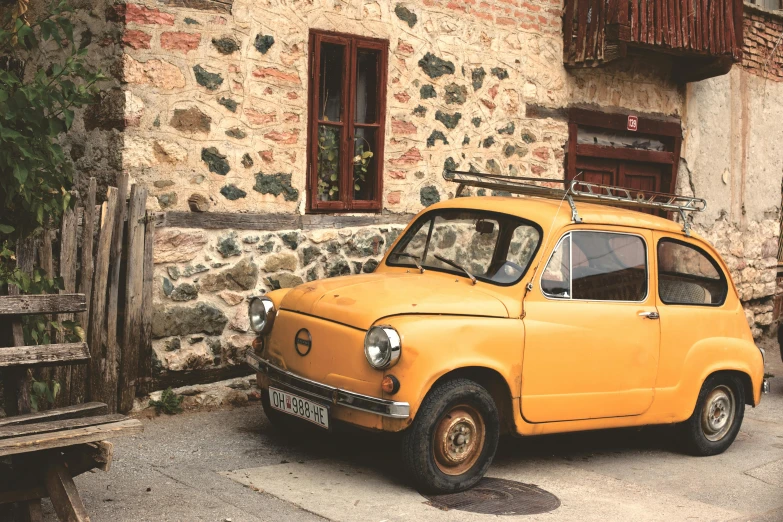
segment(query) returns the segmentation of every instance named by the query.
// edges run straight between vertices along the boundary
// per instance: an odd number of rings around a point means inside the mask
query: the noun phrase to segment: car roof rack
[[[520,177],[451,170],[446,170],[443,175],[444,179],[459,184],[455,197],[459,197],[466,187],[483,188],[505,193],[540,197],[567,201],[571,209],[572,222],[582,223],[575,205],[577,201],[628,207],[639,209],[648,209],[678,212],[683,224],[683,234],[690,236],[691,224],[687,218],[686,212],[701,212],[707,207],[704,199],[673,194],[643,191],[576,180],[568,181],[563,179]],[[554,188],[540,183],[560,185],[564,188]]]

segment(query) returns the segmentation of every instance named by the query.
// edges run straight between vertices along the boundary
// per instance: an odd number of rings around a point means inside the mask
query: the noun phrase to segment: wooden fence
[[[82,293],[87,296],[87,310],[77,315],[63,313],[55,318],[59,321],[74,320],[83,328],[90,351],[90,365],[60,367],[36,370],[36,380],[55,380],[62,387],[54,406],[70,405],[93,401],[106,403],[110,412],[129,412],[137,393],[147,393],[151,379],[151,352],[152,290],[154,217],[146,212],[147,188],[133,184],[128,195],[128,177],[123,174],[118,181],[118,187],[109,187],[104,202],[96,206],[96,180],[91,177],[83,207],[67,211],[63,218],[60,230],[46,230],[41,239],[20,245],[23,257],[38,261],[40,267],[52,277],[63,277],[63,294]]]

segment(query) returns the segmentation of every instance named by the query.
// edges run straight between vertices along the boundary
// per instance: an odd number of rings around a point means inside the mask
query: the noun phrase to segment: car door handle
[[[660,318],[659,313],[654,311],[650,312],[639,312],[638,314],[639,316],[644,318],[656,320]]]

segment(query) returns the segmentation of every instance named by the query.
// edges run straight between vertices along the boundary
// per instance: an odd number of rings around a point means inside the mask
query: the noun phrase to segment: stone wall
[[[714,244],[728,264],[755,337],[774,331],[773,300],[776,289],[777,256],[783,173],[779,145],[783,139],[783,104],[783,86],[777,73],[776,59],[768,61],[768,69],[762,67],[783,29],[779,15],[765,13],[755,7],[745,6],[745,59],[727,75],[688,85],[686,97],[687,114],[679,181],[679,191],[707,198],[708,204],[706,212],[695,216],[696,228]]]
[[[397,237],[402,229],[401,225],[385,225],[380,227],[346,228],[303,232],[299,230],[272,232],[225,230],[208,232],[203,230],[162,228],[156,232],[154,256],[155,265],[153,333],[154,365],[158,371],[209,370],[244,364],[244,354],[254,337],[248,323],[247,302],[249,298],[274,289],[294,287],[307,281],[343,275],[373,272],[386,249]]]

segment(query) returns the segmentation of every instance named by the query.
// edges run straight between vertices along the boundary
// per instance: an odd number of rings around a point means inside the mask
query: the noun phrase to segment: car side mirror
[[[476,224],[475,229],[480,234],[489,234],[493,233],[494,229],[494,223],[485,221],[480,219]]]

